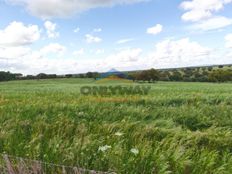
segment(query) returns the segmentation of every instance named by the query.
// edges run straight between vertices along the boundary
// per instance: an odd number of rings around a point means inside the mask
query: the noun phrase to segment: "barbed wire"
[[[73,171],[73,173],[83,174],[87,173],[92,174],[117,174],[114,172],[106,172],[91,170],[82,168],[75,166],[64,165],[47,162],[36,160],[25,158],[20,157],[12,155],[9,155],[4,153],[0,153],[0,157],[2,157],[2,159],[0,159],[0,173],[2,168],[10,174],[18,174],[17,172],[14,172],[14,168],[15,167],[19,168],[21,168],[20,171],[21,169],[26,167],[27,169],[29,168],[33,168],[32,165],[37,165],[38,170],[44,170],[45,172],[44,174],[46,174],[46,166],[47,167],[52,168],[53,166],[53,168],[57,167],[61,169],[59,171],[63,170],[62,171],[62,174],[64,173],[65,174],[67,173],[66,170]],[[18,161],[16,163],[12,164],[14,160]],[[31,174],[31,172],[27,173],[22,173],[23,174]],[[31,165],[27,166],[27,164],[28,163]],[[42,165],[45,166],[45,167],[42,167]],[[38,171],[34,172],[37,173],[38,173]],[[22,174],[20,172],[19,174]],[[69,171],[68,173],[70,173]],[[1,166],[2,165],[4,166]],[[39,166],[41,167],[38,167]]]

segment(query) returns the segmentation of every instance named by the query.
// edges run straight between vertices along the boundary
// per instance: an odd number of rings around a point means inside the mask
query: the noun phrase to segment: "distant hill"
[[[105,78],[112,76],[115,76],[123,78],[126,78],[127,77],[127,73],[121,72],[115,69],[111,69],[110,71],[104,73],[100,73],[100,77],[98,78],[102,78],[100,79]]]

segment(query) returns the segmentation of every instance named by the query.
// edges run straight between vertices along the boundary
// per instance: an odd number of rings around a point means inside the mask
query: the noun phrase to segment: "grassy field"
[[[151,85],[152,89],[148,96],[110,96],[106,97],[92,96],[84,96],[80,94],[80,86],[104,84],[96,84],[92,79],[59,79],[57,80],[13,81],[0,83],[0,153],[5,153],[13,155],[67,165],[80,166],[84,168],[102,171],[113,171],[117,173],[144,174],[154,173],[165,174],[173,173],[180,174],[185,173],[204,174],[232,174],[232,84],[188,83],[170,83],[160,82],[153,84],[137,84],[141,85]],[[108,83],[107,85],[119,85],[116,83]],[[120,83],[120,85],[129,85]]]

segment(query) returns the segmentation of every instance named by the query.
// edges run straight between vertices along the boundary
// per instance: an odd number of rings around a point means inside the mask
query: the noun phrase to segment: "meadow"
[[[151,173],[158,174],[214,174],[232,174],[232,83],[214,83],[160,82],[148,84],[132,84],[136,85],[151,85],[151,90],[148,95],[135,95],[95,96],[91,95],[87,96],[80,94],[80,87],[88,85],[101,85],[90,79],[69,79],[14,81],[0,83],[0,153],[5,153],[16,156],[72,166],[78,166],[99,171],[111,171],[124,174],[147,174]],[[109,83],[103,85],[132,85],[125,83]]]

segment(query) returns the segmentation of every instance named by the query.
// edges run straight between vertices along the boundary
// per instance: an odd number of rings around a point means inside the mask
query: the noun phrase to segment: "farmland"
[[[54,163],[74,166],[101,171],[113,171],[117,173],[129,173],[133,174],[140,173],[192,173],[196,174],[201,173],[232,173],[232,83],[227,83],[160,82],[148,84],[132,84],[136,85],[148,85],[152,88],[148,95],[118,95],[108,96],[80,95],[80,87],[88,85],[92,86],[99,85],[92,79],[71,79],[13,81],[0,83],[0,153],[6,153],[12,155]],[[103,84],[112,86],[120,84],[126,86],[131,84],[116,82]]]

